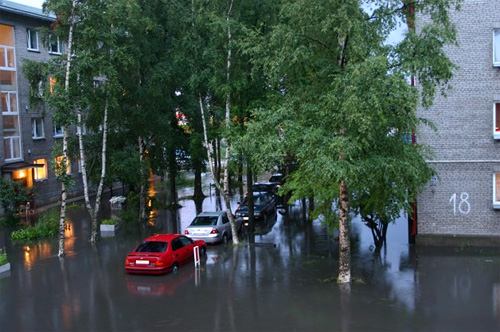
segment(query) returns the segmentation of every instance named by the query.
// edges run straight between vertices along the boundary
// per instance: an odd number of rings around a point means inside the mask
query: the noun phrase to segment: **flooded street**
[[[103,238],[96,250],[90,244],[90,220],[83,209],[69,211],[65,259],[57,258],[57,240],[43,241],[30,245],[12,244],[6,231],[0,231],[0,247],[6,246],[11,266],[11,273],[0,274],[0,331],[500,331],[500,251],[442,248],[416,248],[407,244],[407,224],[404,218],[389,227],[387,248],[379,255],[373,254],[371,233],[357,218],[353,220],[352,283],[350,291],[341,290],[336,283],[338,256],[336,239],[318,221],[310,222],[304,218],[301,205],[297,203],[286,214],[279,213],[255,239],[256,245],[245,244],[239,247],[210,245],[199,270],[191,264],[181,267],[178,273],[158,276],[127,275],[124,270],[125,257],[145,236],[136,227],[124,226],[112,237]],[[183,232],[197,213],[192,200],[180,200],[182,207],[177,216],[169,211],[157,211],[154,217],[159,230],[166,232],[178,229]],[[203,201],[203,210],[215,210],[215,199],[212,195]],[[236,208],[238,198],[230,203]]]

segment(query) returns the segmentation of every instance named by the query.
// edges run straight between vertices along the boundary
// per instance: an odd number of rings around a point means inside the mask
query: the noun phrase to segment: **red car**
[[[163,274],[171,271],[176,272],[179,267],[193,260],[194,256],[194,247],[199,246],[199,254],[202,255],[206,253],[206,243],[202,240],[193,240],[185,236],[178,234],[158,234],[147,238],[133,251],[127,255],[125,266],[126,273],[137,274]]]

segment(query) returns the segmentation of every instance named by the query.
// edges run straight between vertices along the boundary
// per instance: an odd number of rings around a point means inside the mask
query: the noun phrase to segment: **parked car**
[[[273,173],[269,180],[269,182],[274,184],[278,187],[282,185],[283,185],[283,174],[279,173],[275,173],[274,175]]]
[[[254,202],[254,218],[257,220],[262,220],[267,221],[268,218],[274,214],[275,214],[276,204],[275,196],[264,193],[260,193],[253,196]],[[241,202],[235,212],[236,217],[244,222],[248,220],[248,203],[249,205],[248,197],[246,197],[242,203]]]
[[[184,234],[192,239],[199,240],[203,240],[207,243],[218,243],[220,242],[227,243],[232,236],[231,226],[226,211],[219,211],[215,212],[203,212],[196,216],[189,226],[185,230]],[[239,230],[241,226],[241,220],[236,220],[236,229]]]
[[[158,234],[147,238],[141,242],[136,249],[127,255],[125,263],[125,269],[127,273],[136,274],[163,274],[170,271],[177,272],[178,268],[194,259],[194,248],[198,246],[200,255],[206,254],[206,243],[202,240],[193,240],[185,236],[178,234]]]
[[[252,185],[252,189],[253,195],[257,195],[261,193],[265,193],[271,195],[275,195],[277,191],[277,187],[275,183],[267,182],[256,182]]]

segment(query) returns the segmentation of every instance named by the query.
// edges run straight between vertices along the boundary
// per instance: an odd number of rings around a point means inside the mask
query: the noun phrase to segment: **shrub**
[[[112,219],[103,219],[102,222],[102,224],[107,225],[112,225],[116,224],[116,220]]]
[[[26,228],[18,230],[13,232],[11,236],[12,240],[21,240],[28,241],[37,239],[42,238],[53,237],[57,235],[59,231],[59,209],[50,209],[45,212],[35,224],[34,226],[30,226]]]
[[[0,227],[15,227],[19,225],[21,219],[20,216],[12,214],[13,213],[6,213],[3,218],[0,218]]]
[[[0,266],[8,263],[8,259],[7,254],[5,250],[5,248],[0,248]]]

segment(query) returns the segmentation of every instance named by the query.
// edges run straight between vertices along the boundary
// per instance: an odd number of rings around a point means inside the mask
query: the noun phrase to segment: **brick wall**
[[[452,61],[459,66],[451,83],[452,89],[447,92],[447,98],[438,95],[432,108],[419,110],[419,115],[431,120],[437,127],[437,132],[425,127],[421,128],[417,135],[418,142],[428,144],[434,151],[435,155],[430,164],[438,171],[440,180],[436,182],[431,181],[424,192],[418,197],[418,232],[420,237],[428,235],[454,235],[493,236],[500,237],[500,210],[493,209],[493,172],[500,169],[500,140],[493,139],[493,103],[500,100],[500,68],[493,67],[493,28],[500,28],[500,8],[498,0],[464,0],[461,11],[452,13],[452,18],[458,29],[458,46],[449,46],[445,49]]]

